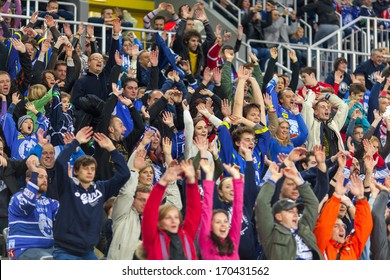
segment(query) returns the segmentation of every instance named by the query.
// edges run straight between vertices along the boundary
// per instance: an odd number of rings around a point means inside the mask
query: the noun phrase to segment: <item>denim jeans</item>
[[[86,253],[81,256],[79,256],[72,254],[69,252],[58,247],[55,247],[53,253],[53,258],[56,260],[98,260],[98,259],[94,252],[92,251]]]
[[[20,255],[15,259],[17,260],[39,260],[43,257],[51,257],[53,253],[53,247],[49,247],[51,248],[30,248],[26,250]]]
[[[322,24],[320,25],[319,25],[318,29],[315,34],[314,43],[318,42],[318,41],[332,33],[340,28],[338,25],[328,24]],[[329,48],[333,46],[337,43],[337,35],[335,35],[325,42],[323,43],[324,47],[329,47]]]

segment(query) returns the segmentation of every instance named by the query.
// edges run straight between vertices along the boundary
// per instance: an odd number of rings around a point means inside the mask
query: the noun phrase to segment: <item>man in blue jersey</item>
[[[35,155],[31,155],[26,162],[28,169],[26,173],[27,186],[21,191],[16,193],[11,199],[9,206],[9,234],[7,238],[7,246],[8,254],[11,259],[22,260],[38,260],[46,256],[51,256],[54,242],[53,233],[53,223],[59,207],[58,201],[48,198],[43,195],[47,190],[47,173],[45,168],[39,164],[39,159]]]

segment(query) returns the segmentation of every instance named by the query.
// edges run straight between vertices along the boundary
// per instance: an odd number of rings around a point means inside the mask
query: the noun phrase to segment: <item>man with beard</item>
[[[47,256],[51,256],[54,242],[53,235],[53,223],[59,207],[58,201],[48,198],[43,195],[47,190],[47,173],[44,167],[39,165],[38,157],[32,155],[26,162],[28,169],[26,173],[26,178],[27,186],[21,191],[15,194],[12,198],[9,207],[9,233],[7,239],[7,246],[8,254],[11,259],[26,260],[38,260],[43,257]]]

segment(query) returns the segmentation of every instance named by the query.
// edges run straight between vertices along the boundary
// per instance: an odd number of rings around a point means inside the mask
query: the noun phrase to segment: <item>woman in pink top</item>
[[[205,260],[238,260],[239,258],[238,250],[239,246],[241,225],[243,210],[243,183],[239,171],[229,165],[224,164],[224,168],[233,178],[234,195],[233,210],[231,225],[229,223],[228,214],[225,210],[219,209],[213,211],[213,199],[215,183],[213,180],[214,172],[214,164],[209,164],[207,159],[200,159],[200,165],[206,176],[203,182],[204,195],[201,218],[202,217],[198,240],[199,245],[202,257]]]

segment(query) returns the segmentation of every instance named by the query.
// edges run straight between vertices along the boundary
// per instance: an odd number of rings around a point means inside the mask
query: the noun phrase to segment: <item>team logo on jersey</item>
[[[43,214],[39,214],[39,221],[38,221],[40,232],[41,232],[43,236],[51,238],[53,237],[52,226],[53,228],[53,223],[51,219],[47,217],[46,213],[41,213]]]
[[[33,144],[35,144],[35,142],[30,140],[25,140],[21,142],[18,149],[18,153],[21,157],[23,160],[29,152],[33,147]]]
[[[100,191],[96,189],[93,193],[85,193],[81,194],[78,192],[75,193],[75,196],[80,198],[83,204],[90,204],[92,207],[96,205],[101,197],[103,196],[101,192]]]
[[[344,81],[340,83],[339,86],[339,90],[338,88],[339,93],[343,94],[343,95],[347,92],[349,88],[347,84],[348,83],[345,83]]]

